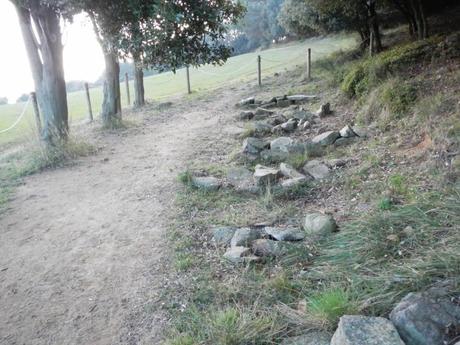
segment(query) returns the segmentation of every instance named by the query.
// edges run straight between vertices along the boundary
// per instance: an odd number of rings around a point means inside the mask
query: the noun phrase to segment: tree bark
[[[409,0],[411,12],[413,13],[413,16],[415,21],[415,25],[417,37],[419,40],[426,39],[428,36],[428,27],[425,13],[423,5],[421,0]]]
[[[43,116],[43,126],[41,134],[42,139],[49,145],[54,146],[59,144],[67,139],[69,130],[68,123],[68,113],[67,98],[64,74],[63,61],[63,46],[61,41],[60,20],[59,14],[49,7],[41,5],[39,2],[34,3],[28,8],[23,7],[15,2],[13,2],[16,8],[24,41],[30,64],[36,90],[37,98],[41,112]],[[33,28],[32,21],[35,23]]]
[[[144,79],[143,81],[144,75],[143,70],[141,65],[138,60],[139,59],[134,59],[134,107],[137,108],[141,107],[145,105],[145,100]]]
[[[103,101],[101,115],[104,126],[110,128],[120,126],[122,117],[121,108],[120,80],[119,76],[120,70],[118,58],[116,54],[104,51],[105,66],[105,70],[103,88]]]
[[[373,41],[373,45],[371,48],[372,52],[377,53],[381,51],[382,51],[382,47],[381,38],[379,27],[378,16],[376,10],[376,5],[375,0],[369,0],[367,3],[369,19],[369,29],[372,33]]]

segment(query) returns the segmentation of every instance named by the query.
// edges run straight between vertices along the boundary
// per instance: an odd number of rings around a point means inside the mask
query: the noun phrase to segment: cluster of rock
[[[293,226],[279,227],[266,226],[258,227],[245,227],[241,228],[231,227],[216,227],[212,229],[214,242],[218,245],[229,247],[223,257],[233,264],[259,262],[268,257],[279,257],[284,255],[297,248],[300,242],[308,238],[312,239],[328,235],[337,230],[336,222],[331,216],[318,213],[306,214],[302,228]]]
[[[318,97],[314,95],[291,95],[289,96],[286,95],[282,96],[278,96],[272,97],[269,101],[257,100],[253,97],[246,98],[238,102],[237,106],[244,108],[250,109],[254,109],[259,107],[268,109],[276,107],[284,108],[293,105],[298,105],[310,102],[318,99]]]
[[[389,319],[381,317],[370,317],[358,315],[346,315],[341,317],[337,329],[332,337],[327,333],[319,332],[312,332],[299,336],[289,338],[283,341],[281,345],[460,345],[459,331],[460,327],[460,307],[459,294],[453,298],[443,289],[436,288],[423,293],[411,293],[402,299],[390,314]]]

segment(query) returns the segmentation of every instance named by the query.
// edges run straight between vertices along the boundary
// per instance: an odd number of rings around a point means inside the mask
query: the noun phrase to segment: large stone
[[[228,249],[224,255],[224,258],[229,261],[235,264],[243,263],[247,263],[260,261],[260,258],[255,256],[251,254],[251,252],[250,248],[238,246],[234,247],[232,247]]]
[[[329,334],[322,332],[313,332],[295,337],[291,337],[286,339],[281,342],[281,345],[330,345],[331,336]]]
[[[254,178],[259,186],[264,186],[274,184],[278,178],[281,172],[277,169],[264,166],[263,166],[259,164],[255,167]]]
[[[304,231],[301,229],[297,227],[288,227],[284,228],[280,227],[265,227],[264,229],[265,233],[278,241],[300,241],[304,239],[306,235]]]
[[[340,130],[340,136],[343,138],[349,138],[357,136],[353,130],[353,128],[349,125],[346,126]]]
[[[312,139],[312,143],[319,144],[324,146],[331,145],[340,137],[340,133],[335,131],[328,131],[318,135]]]
[[[278,257],[284,255],[288,252],[289,248],[289,244],[287,243],[280,242],[267,239],[258,239],[252,243],[252,250],[255,255],[263,257]]]
[[[235,231],[230,243],[232,247],[245,246],[250,246],[253,241],[259,238],[260,238],[260,231],[256,229],[248,228],[240,228]]]
[[[410,293],[405,297],[401,301],[393,310],[390,315],[391,322],[393,322],[406,345],[441,345],[451,343],[445,337],[446,332],[450,327],[453,329],[460,329],[460,306],[451,302],[449,298],[441,294],[437,294],[429,291],[425,293]]]
[[[233,167],[228,169],[227,176],[227,182],[238,191],[242,192],[257,193],[259,190],[253,177],[253,173],[247,169],[243,167]]]
[[[320,117],[320,118],[325,117],[331,114],[332,114],[332,112],[330,108],[330,103],[328,102],[329,103],[322,104],[316,114]]]
[[[255,103],[255,99],[254,97],[251,97],[244,99],[240,101],[239,101],[237,105],[240,106],[244,106],[248,105],[253,104]]]
[[[296,178],[301,178],[305,179],[307,177],[306,176],[297,171],[295,168],[290,165],[286,163],[281,163],[280,166],[280,171],[282,175],[286,177],[295,179]]]
[[[269,145],[263,140],[257,138],[251,137],[247,137],[243,142],[243,148],[242,152],[245,154],[257,155]]]
[[[381,317],[372,317],[345,315],[340,318],[338,327],[332,338],[330,345],[404,345],[396,329],[390,321]]]
[[[337,230],[337,226],[335,221],[332,216],[320,213],[312,213],[306,215],[304,221],[304,229],[309,235],[318,236],[323,236],[328,235],[332,233]]]
[[[236,227],[230,227],[226,226],[228,227],[215,227],[212,229],[213,237],[214,242],[219,245],[230,245],[232,239],[237,229]]]
[[[298,104],[309,102],[317,99],[318,98],[317,96],[309,95],[290,95],[292,96],[287,96],[287,99],[293,103]]]
[[[294,143],[293,139],[292,139],[288,137],[280,137],[275,139],[270,142],[270,149],[273,150],[281,150],[279,151],[289,152],[289,147]]]
[[[291,119],[286,122],[280,125],[281,128],[286,132],[290,132],[294,131],[297,127],[297,120],[293,119]]]
[[[192,177],[191,182],[193,186],[199,189],[209,191],[215,191],[219,189],[222,185],[222,181],[214,177]]]
[[[308,162],[307,162],[303,168],[303,171],[307,174],[311,176],[315,179],[320,180],[324,179],[330,176],[330,172],[331,172],[328,166],[317,160],[312,160]]]

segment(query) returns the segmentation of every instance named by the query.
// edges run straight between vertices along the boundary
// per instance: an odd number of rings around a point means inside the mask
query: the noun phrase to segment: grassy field
[[[352,36],[337,35],[324,38],[315,38],[279,46],[259,52],[251,53],[230,58],[224,66],[204,66],[197,69],[193,68],[190,71],[192,92],[198,92],[220,87],[224,84],[246,81],[257,81],[257,54],[262,56],[262,69],[263,77],[278,71],[292,68],[306,62],[306,51],[308,47],[312,48],[312,59],[316,60],[336,51],[349,48],[356,42]],[[186,93],[186,82],[185,69],[181,69],[175,74],[169,72],[145,78],[145,90],[147,99],[158,100],[172,96]],[[36,137],[35,124],[30,104],[23,119],[15,128],[5,133],[0,133],[0,150],[27,138]],[[83,92],[73,92],[68,95],[70,122],[78,122],[84,120],[87,115],[86,103]],[[0,131],[9,127],[13,124],[23,109],[24,104],[0,105]],[[90,90],[95,117],[99,113],[102,101],[102,88],[94,88]],[[122,85],[122,103],[125,108],[127,103],[124,85]]]

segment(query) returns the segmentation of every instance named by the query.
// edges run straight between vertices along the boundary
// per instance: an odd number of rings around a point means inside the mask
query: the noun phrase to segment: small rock
[[[286,163],[281,163],[280,166],[280,171],[283,176],[294,179],[298,178],[302,179],[300,178],[306,179],[306,176],[302,174],[295,169],[290,165]]]
[[[247,169],[243,167],[233,167],[228,170],[227,175],[227,180],[230,186],[234,187],[238,191],[243,192],[256,193],[260,190],[257,186],[253,177],[253,173]]]
[[[280,137],[275,139],[270,142],[270,149],[273,150],[278,150],[286,152],[289,152],[289,147],[294,143],[293,139],[292,139],[288,137]]]
[[[240,113],[238,118],[241,120],[250,120],[254,117],[254,113],[251,111],[243,111]]]
[[[254,177],[256,181],[259,186],[263,186],[270,185],[275,183],[279,176],[280,172],[278,169],[263,166],[259,164],[255,168]]]
[[[251,127],[252,127],[255,136],[260,136],[265,135],[271,133],[273,127],[267,123],[261,122],[254,122]]]
[[[327,116],[331,114],[332,112],[330,108],[330,103],[328,102],[329,103],[322,104],[316,114],[318,116],[321,118]]]
[[[348,125],[346,126],[340,130],[340,136],[343,138],[349,138],[357,136],[350,125]]]
[[[302,124],[301,128],[304,130],[311,128],[311,124],[312,125],[310,121],[306,121]]]
[[[212,229],[213,236],[213,240],[219,245],[226,245],[226,246],[230,245],[232,239],[237,229],[236,227],[216,227]]]
[[[232,247],[247,246],[248,246],[255,240],[259,238],[260,238],[260,231],[255,229],[249,228],[240,228],[235,231],[230,243]]]
[[[265,239],[257,239],[252,244],[252,249],[255,255],[265,257],[277,257],[286,254],[287,250],[287,246],[283,245],[279,242],[271,240]]]
[[[251,137],[247,137],[243,142],[243,148],[242,152],[245,154],[249,154],[258,155],[262,150],[268,146],[266,142],[260,139]]]
[[[303,171],[309,175],[311,175],[314,179],[321,180],[326,178],[330,176],[330,172],[331,172],[328,166],[324,164],[317,160],[312,160],[308,162],[307,162],[305,166],[303,167]]]
[[[293,119],[291,119],[286,122],[280,125],[283,130],[287,132],[291,132],[295,130],[297,127],[297,120]]]
[[[318,135],[312,139],[312,142],[315,143],[320,144],[324,146],[331,145],[340,137],[339,133],[335,131],[328,131]]]
[[[294,227],[281,228],[279,227],[265,227],[265,233],[278,241],[300,241],[304,239],[305,237],[305,233],[302,229]]]
[[[231,262],[236,264],[241,263],[255,262],[260,261],[260,258],[259,258],[255,256],[251,255],[251,251],[250,248],[243,247],[239,246],[235,247],[232,247],[228,249],[224,255],[224,258]]]
[[[270,125],[275,126],[279,125],[287,121],[287,119],[282,115],[278,114],[271,117],[270,118],[268,121]]]
[[[307,95],[290,95],[292,96],[287,96],[287,99],[292,102],[296,104],[299,104],[309,102],[317,99],[318,98],[317,96]]]
[[[322,332],[313,332],[295,337],[291,337],[286,339],[282,341],[281,345],[330,345],[331,337],[329,334]]]
[[[199,189],[210,191],[213,191],[217,190],[221,187],[222,183],[220,180],[214,177],[192,177],[191,182],[193,186]]]
[[[332,338],[330,345],[404,345],[396,329],[390,321],[381,317],[372,317],[345,315],[340,318],[338,327]]]
[[[239,106],[243,106],[247,105],[256,103],[255,102],[255,98],[254,97],[251,97],[244,99],[240,101],[239,101],[237,105]]]
[[[363,138],[367,138],[368,136],[368,131],[364,128],[356,126],[354,126],[353,129],[353,131],[358,137]]]
[[[308,234],[313,235],[317,235],[321,236],[328,235],[336,231],[337,227],[336,223],[332,216],[319,213],[313,213],[305,215],[304,225],[304,229]]]
[[[433,289],[423,293],[410,293],[402,299],[390,314],[390,318],[396,327],[401,337],[407,345],[442,345],[448,343],[450,339],[445,339],[446,330],[450,328],[455,329],[460,329],[460,306],[452,302],[448,296],[440,290]]]

